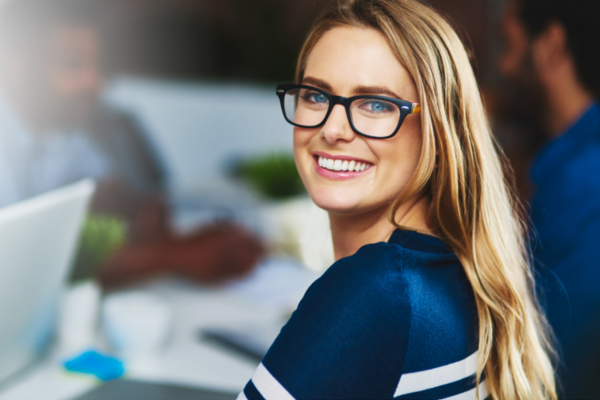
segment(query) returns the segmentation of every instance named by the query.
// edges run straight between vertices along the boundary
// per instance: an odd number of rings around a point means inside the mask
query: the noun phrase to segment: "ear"
[[[557,73],[563,69],[567,64],[572,62],[571,56],[568,48],[566,31],[561,23],[553,22],[532,42],[532,52],[533,60],[536,70],[542,79],[548,78],[553,79]]]

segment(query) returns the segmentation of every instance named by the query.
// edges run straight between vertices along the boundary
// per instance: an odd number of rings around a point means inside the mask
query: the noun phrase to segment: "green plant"
[[[244,180],[265,198],[278,200],[288,198],[305,193],[305,189],[297,171],[293,155],[285,153],[273,153],[264,156],[242,159],[235,163],[231,171],[233,176]]]
[[[81,230],[79,239],[78,248],[69,280],[71,283],[94,278],[99,269],[112,253],[122,246],[125,241],[127,228],[126,223],[118,218],[99,215],[89,215],[86,219]]]

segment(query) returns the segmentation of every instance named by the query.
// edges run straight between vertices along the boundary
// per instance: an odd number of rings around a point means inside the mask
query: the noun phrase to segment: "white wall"
[[[149,133],[170,173],[170,186],[175,196],[185,197],[226,185],[225,175],[227,164],[237,157],[255,155],[276,151],[292,152],[292,127],[283,119],[275,87],[234,84],[164,82],[132,79],[124,79],[113,82],[105,95],[109,102],[133,113]]]

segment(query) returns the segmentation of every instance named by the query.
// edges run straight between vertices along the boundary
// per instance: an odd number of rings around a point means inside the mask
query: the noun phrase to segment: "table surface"
[[[253,374],[258,362],[240,354],[199,338],[199,331],[204,327],[233,328],[243,326],[263,326],[271,328],[282,325],[282,313],[280,309],[258,304],[238,295],[230,288],[216,289],[204,288],[177,280],[165,280],[134,289],[145,291],[159,297],[170,305],[173,313],[173,323],[171,335],[164,349],[155,361],[129,367],[126,377],[139,380],[162,383],[175,384],[233,392],[240,392]],[[46,400],[69,400],[84,393],[100,383],[96,380],[80,374],[70,374],[61,367],[61,359],[55,354],[51,353],[3,387],[0,393],[0,400],[36,400],[42,398]]]

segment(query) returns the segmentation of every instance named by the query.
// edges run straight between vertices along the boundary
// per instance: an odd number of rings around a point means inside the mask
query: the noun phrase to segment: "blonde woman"
[[[534,298],[522,223],[515,210],[516,202],[504,179],[502,162],[487,124],[478,88],[464,47],[448,23],[431,9],[415,0],[335,0],[316,21],[301,52],[297,69],[297,84],[277,86],[285,118],[294,126],[294,153],[299,173],[314,203],[329,212],[336,263],[313,284],[238,399],[488,399],[556,399],[555,386],[545,325]]]

